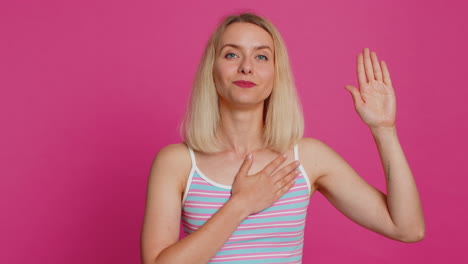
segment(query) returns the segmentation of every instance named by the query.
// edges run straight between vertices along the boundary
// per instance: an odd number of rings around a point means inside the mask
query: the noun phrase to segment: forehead
[[[220,37],[219,48],[226,44],[235,44],[244,48],[251,48],[259,46],[269,46],[274,51],[274,47],[273,40],[269,33],[261,27],[254,24],[242,22],[236,22],[228,26]]]

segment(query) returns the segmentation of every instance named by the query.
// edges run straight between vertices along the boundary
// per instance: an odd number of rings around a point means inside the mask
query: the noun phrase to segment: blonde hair
[[[210,153],[222,151],[221,147],[217,139],[220,117],[217,94],[213,78],[213,67],[216,56],[216,48],[221,37],[225,30],[230,24],[241,22],[254,24],[262,28],[270,34],[273,40],[274,46],[275,76],[273,89],[269,97],[265,100],[263,117],[264,125],[264,131],[263,135],[265,143],[264,147],[282,153],[302,138],[304,130],[304,122],[301,104],[297,96],[287,52],[284,42],[280,34],[273,24],[266,19],[251,13],[244,13],[237,15],[230,15],[224,18],[211,36],[207,44],[196,74],[188,107],[180,128],[180,133],[186,144],[201,152]]]

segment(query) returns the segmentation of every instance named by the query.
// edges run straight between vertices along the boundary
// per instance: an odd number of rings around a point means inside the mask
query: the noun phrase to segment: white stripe
[[[186,202],[185,206],[186,204],[186,206],[191,205],[197,206],[208,207],[220,207],[224,204],[217,204],[219,205],[215,204],[216,205],[201,204],[189,202]]]
[[[202,194],[216,196],[230,196],[229,194],[225,193],[218,193],[220,194],[216,193],[202,192],[200,192],[190,191],[190,194]]]
[[[301,188],[307,187],[307,184],[303,184],[301,185],[296,185],[296,186],[291,188],[291,190],[293,190]]]
[[[185,211],[184,210],[183,215],[184,215],[188,217],[199,218],[209,219],[211,216],[198,216],[188,213]]]
[[[276,246],[291,245],[295,245],[299,244],[303,242],[303,238],[301,238],[301,239],[297,241],[284,243],[278,244],[257,244],[241,245],[243,244],[237,245],[232,245],[223,247],[221,250],[226,249],[236,248],[248,246]]]
[[[194,167],[192,167],[188,178],[186,183],[186,187],[184,193],[182,201],[182,207],[185,203],[186,199],[188,195],[189,190],[192,183],[192,180],[194,172]]]
[[[288,203],[286,202],[296,201],[303,200],[307,200],[310,198],[308,197],[301,197],[303,198],[299,198],[288,200],[283,200],[275,203],[275,205],[277,204]]]
[[[287,223],[279,224],[281,223],[276,224],[272,224],[266,223],[253,226],[243,226],[241,225],[236,229],[240,230],[252,228],[269,228],[281,226],[288,226],[304,224],[305,222],[305,220],[301,220],[303,221],[292,223]],[[185,224],[186,226],[196,230],[200,227],[202,226],[198,225],[194,225],[189,223],[185,221]]]
[[[240,229],[255,228],[268,226],[267,228],[269,227],[284,226],[294,225],[301,224],[305,223],[305,220],[304,220],[296,223],[290,223],[278,224],[274,224],[264,223],[263,225],[249,226],[244,226],[240,225],[238,229]]]
[[[257,218],[261,216],[264,216],[279,215],[287,213],[295,213],[304,212],[308,209],[306,208],[304,208],[304,209],[292,211],[280,212],[272,213],[257,215],[251,215],[246,218],[247,219]],[[195,215],[187,212],[188,211],[184,211],[183,214],[184,215],[188,217],[205,219],[209,219],[212,215],[203,216],[199,215]],[[287,215],[290,216],[292,215]]]
[[[303,177],[305,180],[307,184],[309,195],[310,197],[311,193],[311,187],[312,189],[309,177],[306,171],[305,172],[305,168],[302,165],[302,163],[299,167],[299,168],[302,172],[303,173]]]
[[[223,189],[230,190],[233,188],[231,186],[218,183],[212,180],[208,177],[197,167],[196,166],[196,170],[199,176],[204,180],[210,184]]]
[[[302,252],[302,249],[301,249],[287,253],[272,254],[258,255],[248,255],[248,257],[267,257],[284,256],[289,256],[297,253]],[[245,258],[247,256],[235,256],[231,257],[216,257],[211,260],[224,260],[241,258]]]
[[[268,237],[285,236],[293,236],[298,235],[303,233],[303,231],[298,231],[300,232],[292,233],[283,234],[279,234],[267,235],[269,236],[259,234],[247,236],[233,236],[230,238],[228,239],[231,240],[249,238],[264,238]]]
[[[249,218],[257,218],[263,216],[277,215],[280,214],[290,213],[303,212],[307,210],[307,208],[304,208],[304,209],[292,211],[280,212],[264,214],[251,215],[247,217]]]
[[[186,222],[186,224],[185,225],[191,229],[196,230],[200,227],[198,226],[197,226],[190,224]]]

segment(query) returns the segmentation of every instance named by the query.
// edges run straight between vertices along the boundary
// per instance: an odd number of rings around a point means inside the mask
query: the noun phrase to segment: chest
[[[271,206],[260,212],[250,215],[245,219],[242,222],[227,242],[228,245],[234,243],[247,243],[247,244],[264,242],[277,243],[284,242],[284,238],[288,237],[297,242],[297,246],[301,245],[307,210],[310,198],[310,189],[308,186],[307,179],[303,177],[298,177],[294,186]],[[182,221],[185,235],[188,235],[196,230],[206,223],[226,202],[231,197],[230,187],[213,182],[204,175],[194,170],[190,178],[188,193],[183,202],[182,215]]]
[[[212,181],[222,185],[231,186],[243,162],[242,158],[231,155],[205,155],[198,153],[195,154],[197,171]],[[269,152],[263,152],[261,153],[254,153],[253,156],[254,161],[249,172],[250,175],[258,173],[262,170],[279,155],[277,153]],[[275,172],[294,161],[294,155],[293,151],[287,151],[288,157],[275,171]]]

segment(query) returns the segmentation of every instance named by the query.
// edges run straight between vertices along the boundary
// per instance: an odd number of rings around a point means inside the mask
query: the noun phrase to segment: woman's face
[[[227,103],[245,106],[249,106],[261,103],[271,94],[274,82],[274,47],[273,40],[267,31],[256,25],[249,23],[238,23],[240,22],[229,25],[221,36],[215,59],[213,72],[215,84],[219,98]]]

